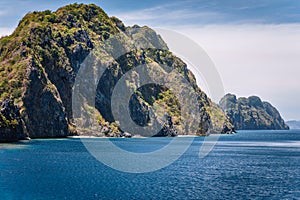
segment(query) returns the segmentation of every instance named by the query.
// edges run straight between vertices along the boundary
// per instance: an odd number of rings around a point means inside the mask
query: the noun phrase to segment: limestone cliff
[[[118,58],[100,81],[97,88],[96,107],[100,114],[98,121],[101,128],[101,134],[108,136],[122,136],[122,131],[112,117],[110,107],[110,96],[115,85],[122,76],[131,68],[139,64],[152,63],[165,64],[179,70],[182,77],[186,78],[193,86],[199,96],[198,100],[202,103],[199,109],[200,117],[196,119],[199,123],[199,129],[192,134],[207,134],[209,128],[221,132],[224,126],[231,128],[228,118],[218,106],[212,103],[210,99],[197,87],[195,78],[184,62],[170,52],[161,37],[148,27],[140,27],[143,34],[138,35],[130,32],[134,27],[126,27],[117,17],[110,17],[100,8],[94,5],[72,4],[61,8],[54,12],[48,11],[28,13],[20,22],[13,34],[0,39],[0,100],[2,104],[0,131],[1,141],[28,137],[34,138],[55,137],[62,137],[81,133],[73,122],[72,103],[72,91],[75,79],[81,64],[99,42],[104,41],[119,33],[123,33],[135,41],[153,43],[154,49],[142,49],[138,51],[133,50],[129,53]],[[178,119],[180,112],[180,106],[176,105],[176,99],[168,89],[157,86],[150,86],[132,96],[130,104],[131,108],[131,116],[137,124],[146,125],[149,121],[149,108],[158,104],[166,103],[167,114],[171,119],[172,123],[168,122],[160,135],[176,135],[176,130],[182,128]],[[163,50],[159,50],[159,45]]]
[[[227,113],[236,129],[243,130],[274,130],[289,129],[289,128],[281,117],[277,109],[273,107],[270,103],[266,102],[262,102],[260,98],[256,96],[252,96],[248,98],[241,97],[237,99],[235,95],[231,94],[227,94],[221,99],[220,104],[223,110]]]

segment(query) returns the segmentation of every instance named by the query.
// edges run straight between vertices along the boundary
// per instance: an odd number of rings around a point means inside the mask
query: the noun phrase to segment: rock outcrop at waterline
[[[199,118],[195,119],[199,124],[197,131],[189,134],[206,134],[209,130],[222,131],[224,124],[231,129],[232,126],[224,112],[207,97],[197,86],[194,76],[187,68],[186,64],[170,52],[161,37],[148,27],[127,27],[116,17],[110,17],[100,8],[94,5],[72,4],[61,8],[54,12],[48,11],[28,13],[20,22],[13,34],[0,39],[0,100],[2,104],[0,134],[1,141],[22,139],[26,137],[35,138],[61,137],[82,134],[82,130],[78,130],[74,122],[72,108],[72,94],[75,78],[82,63],[89,54],[98,44],[120,33],[124,34],[130,39],[140,42],[146,42],[152,45],[153,49],[134,50],[118,58],[100,81],[97,88],[96,107],[99,112],[98,121],[101,133],[89,133],[95,135],[101,135],[116,137],[124,135],[111,113],[110,100],[113,89],[120,78],[129,70],[140,64],[154,63],[167,65],[180,71],[181,76],[188,80],[197,93],[200,104],[199,108]],[[178,130],[183,130],[180,124],[180,107],[172,91],[157,85],[152,85],[142,88],[133,95],[130,102],[131,116],[136,123],[145,127],[150,121],[149,112],[151,106],[163,105],[166,111],[173,121],[172,128],[166,125],[162,135],[176,135]],[[140,28],[142,34],[135,34],[131,30],[135,28]],[[138,81],[138,77],[132,77],[132,81]],[[88,106],[82,109],[89,111]]]
[[[7,99],[1,103],[0,108],[0,141],[8,142],[11,141],[16,141],[22,139],[26,139],[22,126],[22,120],[20,115],[19,108],[13,104],[13,102],[8,99]]]
[[[289,129],[289,128],[281,117],[277,109],[267,102],[263,102],[259,97],[255,96],[251,96],[247,98],[242,97],[237,99],[235,95],[231,94],[227,94],[221,99],[220,104],[221,108],[227,113],[231,120],[234,126],[238,130],[285,130]]]

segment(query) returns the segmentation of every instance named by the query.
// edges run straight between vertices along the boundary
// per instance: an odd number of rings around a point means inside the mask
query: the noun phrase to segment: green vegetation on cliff
[[[256,96],[252,96],[248,98],[241,97],[237,99],[235,95],[227,94],[221,99],[220,104],[222,108],[228,115],[231,118],[232,122],[236,129],[243,130],[264,130],[268,129],[273,130],[289,129],[289,128],[281,117],[279,112],[268,102],[262,102],[260,98]]]
[[[140,64],[159,64],[171,66],[179,72],[181,76],[188,80],[198,94],[201,105],[199,109],[200,117],[196,119],[191,119],[199,122],[199,127],[197,131],[190,134],[206,134],[209,129],[221,131],[224,125],[231,127],[227,117],[217,105],[213,104],[209,98],[197,87],[195,78],[187,68],[186,64],[170,52],[160,36],[148,27],[126,27],[117,17],[110,17],[100,8],[95,5],[74,4],[63,7],[54,12],[48,11],[28,13],[20,22],[13,34],[0,39],[0,101],[4,102],[10,98],[17,109],[9,109],[14,113],[9,120],[6,115],[0,114],[0,134],[14,133],[15,127],[19,127],[20,133],[33,138],[40,137],[62,137],[75,134],[80,134],[82,130],[77,130],[73,117],[72,106],[72,94],[75,78],[82,63],[92,50],[102,42],[120,33],[124,34],[126,38],[140,44],[146,43],[153,49],[143,49],[137,50],[133,49],[128,53],[117,58],[107,72],[107,76],[99,81],[96,98],[97,118],[101,133],[107,136],[119,136],[123,133],[118,127],[118,123],[114,121],[111,113],[109,100],[115,85],[122,76],[129,70]],[[137,124],[146,125],[149,121],[149,111],[151,107],[156,108],[158,113],[163,111],[159,110],[162,106],[179,130],[187,130],[180,126],[180,106],[173,93],[169,89],[156,86],[151,86],[156,92],[155,94],[144,88],[137,91],[132,100],[131,111],[132,118]],[[133,76],[128,83],[129,88],[132,81],[138,82],[138,76]],[[131,48],[123,41],[119,41],[121,48]],[[91,113],[91,109],[88,104],[83,109]],[[168,72],[161,69],[161,75]],[[134,29],[140,29],[136,33]],[[178,90],[182,89],[178,85]]]

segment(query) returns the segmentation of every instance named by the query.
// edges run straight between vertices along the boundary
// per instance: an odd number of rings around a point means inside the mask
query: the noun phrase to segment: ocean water
[[[80,139],[68,139],[34,140],[10,144],[0,144],[0,199],[23,199],[27,200],[40,199],[165,199],[293,199],[300,199],[300,131],[241,131],[235,135],[225,135],[220,137],[218,142],[212,151],[204,159],[199,159],[198,154],[204,138],[195,138],[192,144],[184,154],[171,165],[154,172],[138,174],[127,173],[114,170],[95,159],[87,150]],[[113,143],[121,148],[135,152],[145,152],[154,151],[168,144],[172,138],[162,138],[140,139],[112,139]],[[102,139],[90,139],[98,141]]]

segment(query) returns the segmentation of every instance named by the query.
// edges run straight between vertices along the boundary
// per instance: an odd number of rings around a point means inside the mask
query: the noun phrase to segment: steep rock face
[[[13,102],[9,99],[5,99],[4,101],[0,103],[0,142],[9,142],[16,141],[20,139],[24,139],[27,137],[26,136],[23,131],[22,124],[22,120],[20,116],[20,110],[17,106],[13,105]]]
[[[11,98],[20,109],[20,115],[24,122],[22,126],[23,132],[32,138],[55,137],[64,137],[70,135],[76,134],[76,130],[72,121],[72,103],[71,98],[73,85],[76,75],[81,63],[89,53],[93,47],[92,41],[103,40],[109,37],[110,34],[117,33],[117,29],[112,21],[101,9],[93,5],[80,5],[74,4],[59,9],[55,12],[47,11],[29,13],[21,20],[17,28],[11,36],[1,38],[0,49],[0,71],[1,75],[0,82],[0,99]],[[93,38],[89,38],[92,34]]]
[[[96,107],[99,112],[98,122],[102,133],[107,136],[122,136],[122,130],[120,130],[111,113],[110,106],[111,95],[115,85],[126,72],[137,65],[151,63],[156,63],[171,66],[181,72],[181,76],[188,80],[197,92],[200,105],[199,109],[200,117],[196,119],[199,123],[199,129],[192,134],[206,134],[210,128],[221,132],[224,125],[231,126],[228,119],[218,106],[212,103],[210,99],[197,87],[195,78],[182,61],[167,50],[167,46],[160,37],[154,31],[147,27],[127,27],[117,18],[108,16],[103,10],[94,5],[74,4],[60,8],[55,12],[48,11],[28,13],[21,21],[12,35],[0,39],[0,101],[10,97],[16,107],[20,108],[19,114],[11,115],[11,119],[18,123],[13,128],[8,124],[2,123],[0,135],[5,138],[7,132],[18,133],[34,138],[51,137],[62,137],[80,133],[73,122],[72,101],[72,91],[76,75],[82,63],[92,50],[100,43],[120,33],[126,34],[128,38],[138,44],[148,43],[153,49],[134,50],[118,58],[106,72],[99,82],[97,89],[96,102]],[[170,120],[167,125],[166,135],[175,135],[176,127],[183,129],[176,118],[180,112],[180,107],[175,104],[175,97],[165,92],[168,90],[152,85],[152,89],[155,93],[146,91],[134,94],[130,104],[131,116],[138,125],[147,125],[150,119],[149,112],[151,106],[165,102],[169,114],[175,125],[170,128]],[[138,77],[132,77],[132,81],[139,82]],[[129,48],[121,45],[120,48]],[[140,32],[134,32],[138,28]],[[90,133],[96,135],[100,133]]]
[[[270,103],[266,102],[262,102],[260,98],[256,96],[252,96],[248,98],[241,97],[237,99],[235,95],[227,94],[221,99],[220,104],[222,108],[228,115],[231,118],[232,122],[236,129],[245,130],[264,130],[268,129],[273,130],[289,129],[289,128],[281,117],[279,112]]]
[[[30,83],[29,83],[23,98],[23,104],[26,109],[24,112],[24,121],[26,125],[27,130],[26,131],[30,133],[30,137],[34,138],[47,136],[48,137],[64,137],[68,131],[68,125],[64,106],[63,105],[58,92],[55,86],[51,84],[45,84],[47,81],[45,73],[38,74],[40,73],[36,70],[32,70],[29,76]]]

